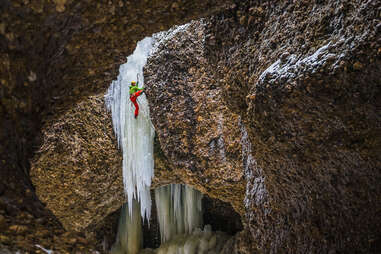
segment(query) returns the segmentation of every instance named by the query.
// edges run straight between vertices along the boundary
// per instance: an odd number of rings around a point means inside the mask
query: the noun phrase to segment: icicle
[[[138,74],[142,78],[138,81],[141,88],[144,84],[143,71],[143,67],[152,48],[153,40],[147,37],[138,43],[136,48],[132,55],[129,56],[126,64],[121,65],[120,69],[120,73],[117,80],[113,81],[105,97],[106,106],[112,113],[113,128],[116,135],[119,147],[122,149],[123,157],[123,177],[124,187],[128,202],[130,215],[132,211],[132,201],[135,197],[140,203],[141,208],[140,215],[149,221],[151,209],[151,205],[150,188],[153,175],[154,164],[153,157],[153,149],[154,129],[150,120],[148,103],[145,94],[138,97],[139,108],[140,108],[138,117],[134,119],[134,106],[129,99],[129,86],[131,81],[135,81]]]
[[[156,251],[157,254],[206,254],[219,253],[229,237],[225,233],[219,232],[212,232],[211,226],[207,225],[201,230],[203,222],[202,219],[202,194],[198,191],[188,186],[177,184],[170,184],[172,185],[163,186],[155,189],[155,198],[161,237],[162,245]]]
[[[158,49],[159,45],[164,44],[177,33],[186,29],[188,25],[184,25],[153,35],[154,39],[146,38],[139,42],[133,54],[128,57],[127,63],[120,66],[118,79],[112,82],[105,97],[106,108],[112,112],[113,128],[117,138],[118,146],[123,152],[123,181],[128,203],[128,216],[122,214],[117,241],[113,247],[112,253],[137,253],[141,247],[138,241],[141,234],[140,216],[149,221],[151,210],[150,188],[154,170],[153,149],[154,129],[150,120],[148,103],[144,94],[138,97],[138,102],[140,109],[139,116],[135,120],[134,115],[135,108],[129,99],[129,86],[132,81],[139,81],[140,88],[144,85],[143,68],[146,63],[148,55]],[[202,226],[201,195],[192,189],[173,184],[173,188],[164,189],[156,191],[157,200],[163,200],[156,205],[162,212],[158,215],[160,223],[160,229],[163,242],[168,240],[178,233],[192,232],[194,228]],[[171,247],[172,253],[184,254],[183,247],[185,240],[179,244],[179,248]],[[126,213],[127,208],[123,206],[123,212]],[[127,222],[123,223],[123,217]],[[135,79],[140,76],[140,80]],[[122,225],[127,225],[127,229]],[[145,252],[150,253],[150,249]],[[128,222],[131,217],[131,223]]]
[[[133,207],[128,207],[128,204],[123,205],[120,216],[119,221],[117,237],[116,241],[111,250],[111,254],[135,254],[139,253],[139,252],[142,247],[142,229],[140,211],[140,206],[136,199],[133,199],[131,205]],[[131,211],[132,209],[132,213],[126,211],[130,208]]]
[[[190,187],[178,184],[172,184],[155,189],[155,196],[162,243],[168,241],[174,237],[175,235],[187,233],[188,234],[192,233],[194,229],[202,227],[202,205],[201,207],[202,194],[198,191]]]
[[[175,234],[174,223],[172,223],[173,217],[172,219],[171,200],[170,186],[163,186],[165,187],[157,188],[155,191],[155,198],[157,210],[158,219],[160,227],[161,242],[163,243],[168,240],[169,240],[171,236]]]

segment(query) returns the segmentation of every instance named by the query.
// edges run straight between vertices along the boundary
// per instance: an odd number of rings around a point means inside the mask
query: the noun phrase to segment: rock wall
[[[380,249],[381,207],[380,142],[380,59],[381,49],[379,17],[380,4],[375,1],[327,1],[238,1],[229,10],[198,22],[193,22],[159,47],[145,69],[148,95],[157,136],[155,147],[155,185],[176,182],[188,183],[210,196],[229,202],[243,218],[244,230],[227,244],[226,253],[378,253]],[[63,239],[62,251],[83,248],[82,236],[66,235],[54,217],[48,214],[36,197],[28,179],[30,158],[35,150],[41,150],[33,157],[31,175],[36,183],[37,193],[68,229],[85,231],[94,228],[123,201],[120,171],[116,170],[120,158],[113,142],[109,117],[104,110],[101,95],[114,77],[118,66],[132,50],[134,43],[145,35],[186,19],[200,15],[198,2],[163,3],[163,8],[148,8],[144,0],[130,13],[128,4],[115,8],[121,3],[107,2],[98,4],[66,2],[56,5],[49,2],[5,1],[0,4],[7,12],[0,26],[1,64],[1,142],[0,227],[4,229],[0,240],[9,246],[32,250],[33,232],[56,229],[42,236],[49,248],[53,242],[49,239]],[[49,223],[36,221],[28,231],[29,237],[21,237],[23,226],[38,215],[49,218]],[[102,204],[102,195],[109,195],[109,190],[114,194],[109,204]],[[97,179],[110,188],[107,192],[89,179]],[[174,11],[168,17],[162,13],[167,7]],[[29,210],[31,215],[18,216],[21,210]],[[132,26],[141,21],[144,29]],[[96,128],[98,124],[105,124],[105,130]],[[157,18],[156,24],[143,23]],[[18,22],[18,16],[25,16],[24,22]],[[84,195],[90,197],[86,202],[80,201]],[[80,185],[91,184],[91,190]],[[70,188],[68,182],[79,183]],[[123,41],[124,35],[134,35]],[[137,12],[142,19],[133,18]],[[106,208],[103,214],[95,215]]]
[[[95,221],[100,221],[106,216],[120,207],[124,202],[121,164],[122,158],[117,146],[114,141],[115,137],[112,128],[112,123],[104,105],[103,95],[92,96],[76,105],[65,113],[55,122],[47,122],[42,130],[43,138],[42,145],[35,155],[31,165],[30,178],[36,189],[37,197],[48,206],[45,206],[54,213],[67,230],[82,231]]]
[[[203,182],[206,171],[201,159],[207,154],[205,149],[218,132],[219,120],[211,111],[228,118],[229,128],[235,138],[229,139],[222,135],[224,146],[240,147],[225,154],[237,154],[237,164],[224,172],[233,172],[239,177],[242,173],[247,182],[244,215],[245,231],[252,241],[239,244],[246,252],[275,253],[377,253],[380,249],[380,205],[381,181],[379,148],[380,118],[378,112],[380,97],[380,43],[378,18],[380,5],[373,1],[317,1],[313,3],[301,1],[267,1],[260,3],[253,1],[241,1],[232,9],[216,16],[191,25],[165,44],[149,61],[146,70],[147,88],[154,124],[157,128],[160,144],[173,169],[179,168],[199,177],[200,188],[225,188]],[[234,187],[230,185],[226,190],[231,203],[235,197]],[[209,166],[219,156],[208,156]],[[221,163],[223,169],[234,159]],[[215,173],[214,178],[224,178]]]
[[[374,252],[378,249],[380,217],[376,214],[379,207],[380,180],[378,147],[380,143],[377,133],[380,129],[380,119],[376,112],[379,105],[380,85],[380,42],[377,36],[377,14],[375,2],[351,1],[340,2],[331,1],[306,4],[302,2],[255,6],[249,7],[255,12],[264,10],[259,24],[247,24],[246,33],[237,23],[237,32],[244,43],[239,47],[227,46],[230,57],[222,58],[226,64],[218,63],[226,72],[220,72],[227,101],[246,101],[240,108],[233,104],[230,108],[238,110],[243,118],[249,137],[255,162],[246,174],[249,183],[246,195],[246,216],[253,239],[257,240],[259,249],[266,252],[318,253],[337,252]],[[221,17],[211,26],[217,30],[217,40],[226,41],[226,34],[218,34],[219,23],[223,28],[225,23]],[[245,25],[251,17],[240,17],[240,21]],[[237,91],[247,91],[238,95]]]
[[[212,70],[205,55],[203,40],[205,36],[202,22],[191,22],[187,27],[168,32],[157,46],[157,52],[148,58],[145,68],[145,83],[147,96],[152,112],[152,121],[155,127],[159,143],[165,157],[168,161],[167,170],[178,177],[181,182],[191,185],[212,197],[231,203],[238,212],[243,212],[243,200],[245,183],[243,179],[240,137],[240,129],[236,127],[239,121],[238,115],[231,112],[222,101],[221,89],[217,89],[215,78],[208,75]]]

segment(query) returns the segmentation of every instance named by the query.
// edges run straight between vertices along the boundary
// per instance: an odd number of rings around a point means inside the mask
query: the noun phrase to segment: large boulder
[[[37,196],[58,219],[65,229],[69,231],[84,232],[89,236],[94,236],[94,231],[108,223],[105,219],[108,215],[118,210],[126,201],[123,187],[122,164],[122,155],[113,132],[111,114],[106,109],[103,93],[94,96],[90,96],[76,104],[59,118],[46,122],[42,129],[42,141],[40,146],[31,161],[30,178],[35,188]],[[178,181],[177,177],[168,173],[167,161],[159,146],[155,143],[155,177],[153,187]]]
[[[220,51],[211,51],[219,61],[221,82],[226,100],[230,108],[241,115],[248,134],[247,150],[252,151],[245,176],[248,182],[245,199],[247,225],[259,250],[272,253],[286,252],[293,253],[378,252],[381,218],[376,214],[380,209],[381,177],[379,147],[380,116],[377,112],[380,92],[380,43],[375,2],[331,1],[326,3],[306,4],[302,2],[254,5],[249,8],[258,18],[247,15],[242,11],[238,13],[241,17],[230,23],[230,30],[238,41]],[[221,32],[227,25],[226,16],[214,19],[212,26],[217,42],[226,42],[226,34]],[[228,58],[223,52],[230,52]]]
[[[195,21],[185,26],[174,28],[168,32],[157,35],[156,51],[148,58],[144,74],[147,97],[150,104],[152,121],[155,127],[159,143],[165,157],[168,161],[167,168],[171,175],[176,175],[180,182],[188,184],[213,197],[230,203],[238,212],[243,213],[243,200],[246,183],[243,178],[243,163],[241,149],[241,138],[240,117],[228,109],[222,98],[222,90],[217,86],[218,80],[212,75],[214,71],[207,58],[204,42],[205,35],[205,28],[202,21]]]
[[[121,163],[122,157],[117,147],[109,114],[107,114],[104,104],[103,95],[89,97],[85,100],[77,104],[55,121],[46,123],[42,130],[43,136],[42,145],[35,155],[31,164],[30,175],[31,180],[36,189],[36,193],[39,198],[46,206],[59,220],[68,231],[83,231],[91,225],[95,225],[104,219],[107,215],[116,210],[124,203]]]
[[[223,197],[234,204],[238,186],[243,183],[232,180],[243,174],[247,182],[244,215],[245,231],[251,238],[246,242],[246,252],[283,253],[330,253],[343,252],[376,253],[379,249],[381,217],[377,214],[380,209],[381,180],[379,147],[380,117],[378,113],[380,89],[380,44],[377,6],[375,2],[347,1],[343,2],[336,1],[311,3],[297,2],[241,2],[235,9],[191,25],[160,46],[146,67],[147,90],[154,124],[157,129],[160,145],[175,175],[195,175],[191,183],[201,189],[210,189],[212,193],[227,193]],[[225,186],[210,184],[208,168],[213,168],[214,178]],[[224,145],[216,146],[219,152],[212,154],[211,144],[219,143]],[[226,172],[230,178],[220,172]]]

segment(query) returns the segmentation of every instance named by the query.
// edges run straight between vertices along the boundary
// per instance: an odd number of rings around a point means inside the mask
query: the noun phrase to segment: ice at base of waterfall
[[[212,232],[210,225],[206,225],[203,231],[198,228],[194,230],[192,234],[183,234],[177,235],[169,241],[163,244],[157,249],[145,249],[140,252],[140,254],[219,254],[230,237],[226,234],[220,231]]]
[[[160,187],[155,189],[155,202],[156,204],[162,244],[159,248],[154,250],[148,249],[144,250],[140,253],[147,254],[206,254],[219,253],[229,237],[225,233],[219,232],[212,232],[211,225],[206,225],[203,230],[199,229],[203,227],[202,193],[197,190],[189,186],[180,184],[171,184],[169,185]]]
[[[112,254],[138,254],[142,247],[142,243],[143,239],[140,211],[140,206],[136,199],[133,199],[131,208],[132,212],[131,215],[128,211],[128,203],[124,204],[121,210],[118,227],[118,230],[116,240],[110,252]]]
[[[186,233],[188,234],[192,233],[195,228],[202,228],[203,224],[202,201],[202,194],[198,191],[186,185],[178,184],[171,184],[169,185],[160,187],[155,189],[155,201],[156,205],[161,237],[161,242],[163,243],[171,239],[177,235]]]

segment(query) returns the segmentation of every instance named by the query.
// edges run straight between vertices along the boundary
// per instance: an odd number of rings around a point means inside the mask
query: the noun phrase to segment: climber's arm
[[[144,85],[143,83],[143,87],[140,88],[139,85],[139,81],[137,81],[136,86],[137,91],[143,90],[144,89]]]

